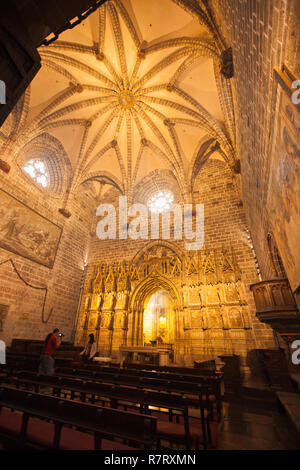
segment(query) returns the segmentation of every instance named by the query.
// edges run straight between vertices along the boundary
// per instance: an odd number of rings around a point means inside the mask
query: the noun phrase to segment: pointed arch
[[[186,256],[184,252],[179,246],[165,240],[156,240],[151,242],[150,242],[143,247],[136,253],[131,262],[132,265],[136,264],[143,254],[145,253],[151,248],[155,246],[161,246],[170,250],[175,254],[173,255],[178,257],[183,264],[184,260],[185,262]]]
[[[156,275],[154,276],[150,275],[142,280],[135,288],[130,298],[129,308],[133,311],[137,309],[141,305],[143,305],[147,297],[152,294],[159,290],[163,289],[167,291],[170,295],[173,300],[176,307],[180,309],[183,308],[183,300],[181,295],[178,289],[174,283],[170,279],[165,276],[161,275]]]
[[[84,175],[78,183],[77,188],[86,182],[91,181],[96,181],[108,184],[116,188],[122,195],[124,192],[124,190],[122,182],[114,175],[111,173],[107,171],[95,171]]]
[[[199,142],[195,151],[189,167],[188,174],[188,184],[192,193],[194,182],[201,168],[208,159],[213,153],[219,149],[219,145],[217,140],[213,138],[206,134]]]

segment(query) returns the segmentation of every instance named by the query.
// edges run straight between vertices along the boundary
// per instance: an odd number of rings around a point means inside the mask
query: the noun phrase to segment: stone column
[[[113,334],[112,339],[112,353],[117,354],[119,350],[120,346],[122,346],[124,342],[124,331],[125,319],[127,315],[127,314],[126,310],[116,310],[114,316]]]
[[[112,312],[110,311],[104,310],[102,311],[101,320],[101,324],[99,338],[99,343],[100,355],[106,356],[109,355],[110,343],[110,325]]]
[[[135,327],[136,325],[134,339],[134,344],[135,346],[142,345],[143,341],[143,310],[139,307],[138,311],[136,313],[136,322]]]
[[[192,353],[192,349],[191,328],[191,313],[190,309],[184,308],[183,313],[183,321],[184,347],[184,365],[189,366],[193,365]]]
[[[184,347],[185,343],[184,332],[184,310],[175,309],[177,310],[177,330],[176,345],[175,358],[175,362],[184,365],[184,361],[185,351]]]

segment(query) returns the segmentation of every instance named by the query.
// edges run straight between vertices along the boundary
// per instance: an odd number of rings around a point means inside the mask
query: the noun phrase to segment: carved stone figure
[[[186,259],[167,247],[154,245],[143,253],[132,263],[123,262],[99,265],[95,271],[92,291],[83,298],[85,316],[79,328],[85,335],[92,330],[98,333],[100,342],[104,350],[108,351],[111,337],[113,351],[123,344],[138,344],[145,333],[142,312],[144,307],[140,302],[144,301],[142,296],[135,307],[131,304],[141,283],[142,289],[147,291],[147,278],[150,285],[157,281],[157,289],[166,289],[166,282],[176,289],[179,301],[174,313],[174,322],[177,326],[174,346],[179,338],[187,349],[213,353],[230,350],[232,341],[241,341],[244,337],[238,336],[245,333],[239,330],[250,329],[244,286],[238,274],[239,270],[232,254],[225,252],[206,252],[196,255],[189,254]],[[167,330],[160,326],[156,332],[165,339]],[[130,315],[129,309],[133,309]],[[162,282],[160,287],[160,277]]]

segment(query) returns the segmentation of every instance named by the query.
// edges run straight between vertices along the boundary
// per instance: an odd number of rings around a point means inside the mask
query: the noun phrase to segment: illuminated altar
[[[245,289],[240,270],[233,250],[187,253],[180,250],[177,246],[167,242],[158,241],[150,243],[129,262],[123,262],[90,266],[83,294],[76,335],[76,344],[84,345],[90,332],[94,334],[98,345],[99,354],[119,359],[122,351],[135,352],[135,360],[147,360],[147,351],[140,348],[150,348],[153,354],[153,341],[159,341],[155,346],[171,345],[175,363],[189,365],[195,360],[207,360],[222,355],[238,354],[246,356],[248,350],[253,349],[254,343]]]
[[[173,362],[173,349],[172,344],[162,344],[158,346],[149,345],[142,347],[134,347],[120,346],[120,355],[121,361],[124,360],[128,363],[132,363],[137,362],[143,364],[150,364],[163,366],[167,365],[171,362]]]

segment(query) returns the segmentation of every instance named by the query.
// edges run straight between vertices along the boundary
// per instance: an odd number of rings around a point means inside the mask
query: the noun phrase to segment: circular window
[[[39,160],[29,160],[24,167],[24,171],[37,183],[41,185],[41,186],[45,188],[49,186],[49,175],[45,165],[43,161]]]
[[[148,201],[148,206],[151,212],[157,213],[161,213],[170,210],[172,204],[174,199],[174,197],[172,193],[168,191],[160,191],[152,196]]]

